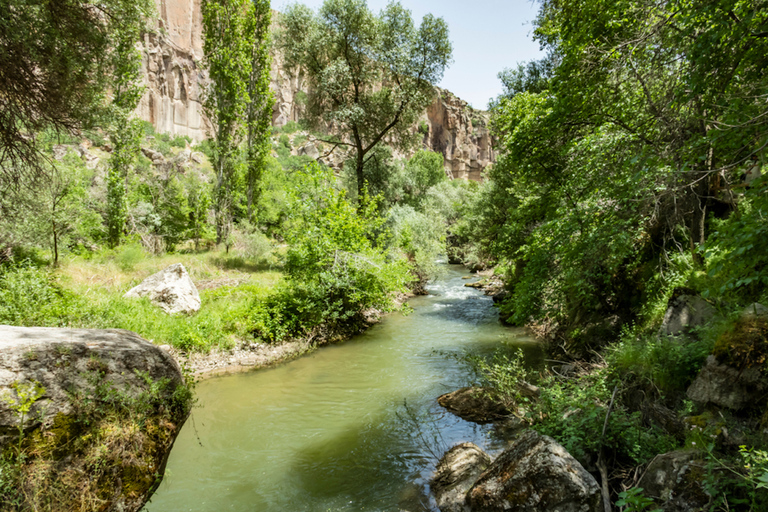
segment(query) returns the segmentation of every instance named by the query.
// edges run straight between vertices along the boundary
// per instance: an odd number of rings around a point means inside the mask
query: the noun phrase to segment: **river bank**
[[[410,298],[411,314],[386,314],[380,322],[343,343],[330,344],[294,360],[259,371],[239,373],[201,381],[196,388],[201,407],[194,410],[169,459],[169,475],[146,510],[154,512],[233,510],[281,511],[286,510],[339,511],[424,510],[420,503],[429,504],[428,481],[440,455],[454,443],[468,438],[491,452],[501,448],[489,434],[490,428],[471,424],[446,413],[436,402],[437,396],[473,381],[471,370],[462,358],[467,353],[489,355],[500,349],[515,353],[519,347],[534,360],[540,360],[537,343],[521,329],[501,326],[491,298],[467,286],[465,268],[451,265],[443,278],[427,286],[430,295]]]

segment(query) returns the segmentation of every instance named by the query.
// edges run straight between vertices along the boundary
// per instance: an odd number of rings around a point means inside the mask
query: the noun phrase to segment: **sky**
[[[503,92],[497,74],[505,68],[513,68],[518,64],[543,57],[538,44],[532,40],[532,22],[538,11],[538,3],[528,0],[400,0],[401,4],[411,11],[417,26],[425,14],[430,13],[447,21],[453,48],[453,64],[446,70],[443,80],[437,85],[452,92],[478,110],[487,108],[488,101]],[[369,8],[377,13],[387,4],[389,0],[367,0]],[[323,0],[301,0],[300,2],[316,10],[322,5]],[[272,0],[273,7],[281,11],[292,2],[284,0]]]

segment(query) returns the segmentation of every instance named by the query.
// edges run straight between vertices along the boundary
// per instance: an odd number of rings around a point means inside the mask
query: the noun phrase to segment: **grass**
[[[6,297],[5,304],[0,304],[0,324],[128,329],[157,344],[168,344],[185,351],[207,352],[214,348],[229,349],[250,336],[250,313],[255,303],[266,297],[283,275],[277,270],[265,269],[251,263],[240,256],[216,251],[197,253],[150,256],[142,252],[137,256],[135,249],[128,246],[100,253],[91,258],[69,257],[54,271],[26,268],[7,275],[6,284],[0,286],[0,297]],[[149,276],[175,263],[182,263],[199,289],[202,304],[200,311],[192,315],[167,315],[147,299],[124,299],[123,294]]]

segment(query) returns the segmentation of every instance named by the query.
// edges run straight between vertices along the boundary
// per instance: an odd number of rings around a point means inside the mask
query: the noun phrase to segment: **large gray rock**
[[[741,315],[741,318],[746,320],[757,319],[768,319],[768,307],[765,306],[759,303],[754,303],[745,308]]]
[[[168,314],[184,313],[189,314],[199,311],[201,304],[199,293],[183,265],[179,263],[170,266],[163,270],[145,279],[142,283],[128,291],[124,296],[125,298],[149,297],[151,301],[161,307]]]
[[[656,504],[662,506],[665,512],[692,512],[702,510],[710,502],[710,497],[703,488],[701,477],[707,470],[704,462],[700,460],[696,452],[679,450],[656,456],[650,463],[643,474],[637,486],[643,489],[646,497],[653,498]]]
[[[690,399],[696,402],[704,404],[711,404],[735,410],[739,410],[751,405],[755,405],[768,389],[768,383],[761,373],[759,367],[751,367],[740,369],[719,363],[715,355],[710,355],[700,373],[688,389],[687,394]]]
[[[120,330],[98,330],[0,326],[0,452],[16,454],[20,446],[27,458],[22,470],[31,472],[18,483],[31,509],[45,508],[34,500],[55,499],[61,510],[79,510],[81,500],[99,502],[99,511],[139,511],[159,484],[172,445],[188,414],[189,394],[184,394],[183,377],[178,365],[168,354],[130,331]],[[31,477],[44,469],[46,476],[44,480]]]
[[[708,321],[714,316],[715,312],[714,308],[705,300],[701,296],[685,295],[680,296],[670,301],[660,329],[660,334],[672,336],[684,333],[692,328],[704,325]]]
[[[437,400],[440,405],[453,414],[467,421],[482,424],[503,420],[512,414],[511,407],[498,397],[498,394],[489,388],[471,387],[467,387],[441,395]]]
[[[602,512],[603,508],[600,490],[596,481],[564,448],[552,439],[529,430],[522,433],[518,439],[498,457],[480,477],[467,494],[467,503],[471,512],[497,512],[506,511],[535,512]]]
[[[477,446],[472,443],[462,443],[451,448],[440,460],[430,484],[431,491],[434,495],[439,509],[443,512],[463,512],[468,509],[465,503],[467,492],[486,468],[491,464],[491,458]]]

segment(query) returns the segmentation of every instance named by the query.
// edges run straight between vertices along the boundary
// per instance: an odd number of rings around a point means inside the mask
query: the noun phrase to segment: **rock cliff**
[[[201,0],[156,0],[158,16],[153,32],[144,36],[144,76],[147,89],[137,110],[141,119],[151,122],[158,132],[186,136],[199,141],[206,137],[208,123],[202,112],[200,97],[207,77],[201,68],[202,50]],[[483,170],[496,159],[488,126],[489,113],[473,109],[465,102],[448,91],[437,89],[434,102],[427,109],[419,124],[426,122],[427,130],[420,130],[424,134],[423,147],[444,154],[446,170],[453,178],[480,180]],[[299,70],[286,69],[282,55],[273,52],[271,87],[274,93],[273,126],[281,127],[291,121],[299,121],[307,85]]]

